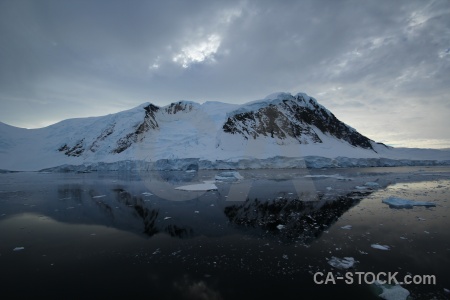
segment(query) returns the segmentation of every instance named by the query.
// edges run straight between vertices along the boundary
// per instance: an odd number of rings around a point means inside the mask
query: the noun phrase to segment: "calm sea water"
[[[13,298],[43,297],[60,299],[142,297],[153,299],[310,299],[326,298],[377,299],[380,291],[372,284],[347,284],[341,279],[334,284],[316,284],[313,277],[316,272],[338,276],[350,272],[398,272],[398,280],[407,275],[434,275],[437,283],[404,285],[414,299],[447,299],[450,286],[450,167],[405,167],[400,168],[370,168],[311,170],[256,170],[238,171],[245,178],[235,182],[214,182],[218,189],[214,191],[180,191],[176,187],[212,181],[220,171],[181,172],[103,173],[75,174],[18,173],[0,174],[0,277],[2,297]],[[381,202],[390,195],[417,201],[432,201],[437,207],[415,207],[411,209],[394,209]],[[352,269],[342,270],[331,266],[328,261],[332,258],[352,257],[356,262]],[[373,249],[372,244],[387,245],[391,250]]]

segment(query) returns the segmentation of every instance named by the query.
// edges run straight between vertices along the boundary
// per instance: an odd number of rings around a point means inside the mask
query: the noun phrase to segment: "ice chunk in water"
[[[355,186],[355,189],[359,190],[363,190],[367,189],[367,186]]]
[[[238,173],[240,172],[234,171],[228,171],[226,172],[222,172],[215,176],[216,181],[217,180],[230,181],[236,181],[244,178]]]
[[[348,269],[353,267],[355,263],[355,261],[353,257],[345,257],[341,259],[333,256],[328,262],[330,265],[338,269]]]
[[[200,184],[187,185],[178,187],[174,189],[180,190],[189,191],[202,191],[217,190],[217,186],[213,183],[208,181],[204,181],[204,183]]]
[[[389,197],[381,201],[384,202],[382,203],[388,204],[390,208],[413,208],[413,206],[418,206],[433,207],[437,206],[432,202],[420,201],[416,201],[395,197]]]
[[[381,284],[376,282],[375,285],[381,288],[382,290],[381,294],[379,294],[379,297],[383,299],[390,300],[406,300],[410,294],[410,292],[404,288],[399,285],[395,285]]]
[[[352,225],[344,225],[346,226],[342,226],[341,229],[349,230],[352,229]]]
[[[12,250],[15,251],[20,251],[26,249],[23,247],[16,247]]]
[[[390,250],[390,247],[386,245],[372,244],[371,247],[375,249],[384,250]]]

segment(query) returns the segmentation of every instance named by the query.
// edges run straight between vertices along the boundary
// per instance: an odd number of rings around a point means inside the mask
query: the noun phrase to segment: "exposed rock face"
[[[159,126],[155,115],[160,108],[152,104],[150,104],[144,108],[146,112],[143,122],[138,126],[133,133],[130,133],[125,136],[117,141],[117,147],[111,151],[114,153],[120,153],[127,149],[134,143],[141,141],[144,139],[146,132],[151,129],[157,129]]]
[[[71,147],[66,144],[65,144],[58,149],[58,151],[63,152],[64,150],[64,154],[68,156],[73,156],[77,157],[81,155],[84,151],[84,143],[83,145],[84,139],[80,140],[75,144],[75,145]]]
[[[223,127],[223,131],[232,134],[240,134],[247,139],[251,138],[255,139],[260,136],[263,136],[282,139],[289,137],[293,138],[304,144],[311,143],[323,143],[316,131],[317,130],[343,140],[356,147],[361,147],[367,149],[373,149],[369,139],[346,125],[311,98],[308,99],[302,95],[291,96],[287,94],[286,99],[281,99],[262,107],[252,110],[237,113],[228,117]]]
[[[97,138],[91,145],[89,148],[90,152],[91,151],[95,153],[99,146],[99,142],[100,142],[104,140],[114,132],[114,125],[108,127],[104,130],[102,132]]]
[[[169,114],[175,114],[181,111],[188,112],[192,111],[194,108],[195,104],[191,102],[183,101],[178,101],[180,102],[172,103],[168,106],[165,108],[165,112]]]

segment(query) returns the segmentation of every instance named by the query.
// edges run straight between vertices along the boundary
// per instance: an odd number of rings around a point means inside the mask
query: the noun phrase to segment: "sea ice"
[[[380,298],[388,300],[406,300],[410,294],[410,292],[404,288],[399,285],[395,285],[381,284],[377,282],[374,284],[382,289],[382,293],[378,295]]]
[[[367,182],[363,185],[370,187],[375,187],[380,185],[376,182]]]
[[[93,198],[99,198],[106,197],[106,195],[100,195],[96,196],[91,197]]]
[[[395,197],[389,197],[381,201],[384,202],[382,203],[388,204],[390,208],[413,208],[413,206],[418,206],[433,207],[437,206],[432,202],[420,201],[416,201]]]
[[[16,247],[12,250],[15,251],[20,251],[26,249],[23,247]]]
[[[306,175],[303,177],[310,178],[334,178],[340,180],[348,180],[348,178],[346,178],[338,174],[333,174],[335,175]]]
[[[348,269],[353,267],[355,263],[355,261],[353,257],[345,257],[341,259],[333,256],[328,262],[330,265],[338,269]]]
[[[277,228],[277,229],[281,230],[285,228],[285,225],[280,224],[276,226]]]
[[[191,191],[204,191],[217,190],[217,186],[213,183],[210,181],[204,181],[204,183],[200,184],[187,185],[174,188],[178,190]]]
[[[386,245],[372,244],[371,247],[375,249],[384,250],[390,250],[390,247]]]
[[[355,186],[355,189],[359,190],[363,190],[367,189],[367,186]]]
[[[229,171],[225,172],[222,172],[216,175],[215,178],[216,180],[229,181],[235,181],[243,179],[243,176],[240,175],[239,172],[235,171]]]
[[[143,192],[142,195],[147,196],[152,196],[153,194],[149,192]]]
[[[348,230],[352,229],[352,225],[344,225],[346,226],[342,226],[341,229],[345,229]]]

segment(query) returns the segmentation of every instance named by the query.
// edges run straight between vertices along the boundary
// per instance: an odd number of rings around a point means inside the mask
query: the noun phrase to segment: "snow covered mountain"
[[[162,107],[147,103],[126,111],[99,117],[71,119],[40,129],[23,129],[0,123],[0,170],[32,171],[53,168],[61,170],[167,169],[230,168],[249,168],[375,166],[417,164],[450,164],[450,151],[423,149],[397,149],[376,143],[342,122],[313,98],[305,94],[275,93],[262,100],[237,105],[215,102],[198,103],[187,101],[181,101]]]

